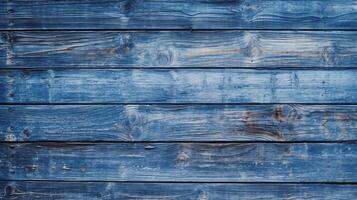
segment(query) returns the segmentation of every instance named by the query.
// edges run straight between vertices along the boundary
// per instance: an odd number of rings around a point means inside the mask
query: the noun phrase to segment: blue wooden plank
[[[0,148],[0,180],[55,180],[88,181],[174,181],[217,182],[344,182],[357,182],[357,145],[353,143],[330,143],[326,144],[316,143],[204,143],[33,143],[9,144],[1,143]]]
[[[357,72],[353,70],[276,70],[215,69],[179,69],[175,70],[157,69],[135,69],[133,70],[38,70],[33,71],[5,70],[0,71],[0,103],[108,103],[112,102],[127,103],[150,103],[154,102],[161,103],[250,103],[254,102],[263,103],[357,103]]]
[[[138,141],[261,141],[336,141],[357,140],[357,106],[313,105],[183,105],[50,105],[15,105],[13,106],[0,106],[0,141]]]
[[[254,67],[269,68],[293,67],[298,68],[312,68],[321,67],[330,68],[334,67],[338,68],[345,67],[355,68],[357,64],[357,48],[355,44],[357,37],[356,32],[347,32],[333,31],[329,32],[303,31],[296,32],[288,31],[209,31],[187,32],[177,31],[169,32],[165,31],[147,32],[134,31],[128,32],[74,32],[53,31],[49,32],[3,32],[0,41],[0,68],[7,68],[128,68],[134,67],[139,68],[152,67],[171,68],[194,67],[198,68],[215,67],[231,67],[250,68]]]
[[[185,0],[148,0],[126,0],[122,1],[104,0],[69,1],[63,0],[59,1],[37,0],[25,1],[24,0],[0,1],[0,29],[7,29],[77,29],[181,29],[230,29],[234,28],[241,29],[351,29],[357,29],[357,9],[355,5],[355,0],[271,0],[267,1],[257,0],[222,1],[218,0],[193,1]]]
[[[41,200],[56,199],[76,200],[81,199],[93,200],[96,199],[160,199],[193,200],[205,200],[210,199],[221,200],[234,199],[249,200],[274,199],[278,200],[295,199],[299,199],[314,200],[318,199],[331,200],[349,200],[354,199],[357,195],[357,186],[353,185],[319,184],[240,184],[208,183],[204,184],[194,183],[129,183],[107,182],[58,182],[12,181],[8,182],[0,181],[0,198],[11,199],[37,199]]]

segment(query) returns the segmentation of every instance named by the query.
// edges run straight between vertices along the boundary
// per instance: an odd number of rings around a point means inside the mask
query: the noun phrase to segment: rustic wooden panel
[[[257,105],[251,106],[239,105],[64,105],[48,106],[44,105],[26,106],[0,106],[0,141],[133,141],[256,141],[260,140],[277,141],[330,141],[357,140],[357,106],[300,105]]]
[[[234,0],[230,1],[212,0],[199,1],[181,0],[152,0],[148,1],[140,0],[125,0],[121,1],[105,0],[70,1],[66,0],[57,1],[35,0],[28,1],[18,0],[0,2],[0,29],[7,29],[124,29],[194,29],[198,28],[209,29],[292,29],[357,29],[357,10],[355,0],[271,0],[267,1],[257,0]]]
[[[357,48],[355,44],[357,37],[357,32],[341,32],[337,31],[327,32],[305,31],[294,32],[290,31],[216,31],[182,32],[178,31],[170,32],[163,31],[159,32],[59,32],[3,32],[0,44],[0,67],[5,68],[11,67],[22,68],[100,68],[161,67],[170,68],[193,67],[201,68],[212,67],[248,67],[277,68],[286,67],[303,68],[326,67],[348,67],[355,68],[357,64]]]
[[[249,103],[253,102],[266,103],[349,103],[357,102],[357,72],[352,70],[331,70],[327,71],[321,70],[281,70],[277,71],[261,70],[227,69],[189,69],[167,70],[162,69],[148,70],[135,69],[133,70],[44,70],[32,71],[4,70],[0,71],[0,102],[19,103],[23,102],[54,103],[73,103],[88,102],[92,103],[105,102],[133,102],[190,103]]]
[[[0,1],[0,199],[259,199],[357,199],[357,89],[357,46],[357,0],[235,0],[231,1],[211,0],[200,1],[176,0],[88,0],[84,1],[68,0],[51,1],[45,0]]]
[[[10,182],[0,182],[1,194],[0,198],[17,199],[64,199],[68,200],[89,199],[161,199],[194,200],[205,200],[210,199],[221,200],[238,199],[247,200],[276,199],[280,200],[293,199],[303,199],[314,200],[318,199],[331,200],[350,200],[357,196],[357,186],[353,185],[315,184],[220,184],[214,183],[210,184],[172,183],[129,183],[107,182],[55,182],[14,181]]]
[[[3,143],[0,147],[0,180],[74,180],[89,181],[93,180],[140,181],[155,181],[236,182],[326,182],[357,182],[357,145],[352,143],[325,144],[315,143],[292,143],[288,144],[280,143],[159,143],[37,143],[7,144]]]

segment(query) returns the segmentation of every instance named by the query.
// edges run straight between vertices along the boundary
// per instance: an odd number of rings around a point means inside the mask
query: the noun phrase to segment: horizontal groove
[[[165,105],[169,106],[170,105],[175,106],[188,105],[186,106],[193,105],[218,105],[216,106],[223,105],[221,106],[227,105],[231,105],[254,106],[275,105],[317,105],[315,106],[324,105],[332,105],[353,106],[357,105],[357,102],[351,103],[301,103],[297,102],[281,103],[256,103],[252,102],[246,103],[198,103],[200,102],[194,103],[164,103],[150,102],[138,103],[132,102],[134,103],[122,102],[95,102],[91,103],[85,102],[81,102],[59,103],[37,102],[15,102],[17,103],[9,102],[0,102],[0,106],[14,106],[18,105],[20,106],[45,105],[98,105]]]
[[[180,140],[176,141],[170,140],[172,141],[109,141],[99,140],[87,141],[89,140],[83,141],[72,141],[49,140],[45,141],[0,141],[0,144],[35,144],[46,145],[50,146],[51,145],[67,144],[78,145],[84,145],[107,144],[166,144],[164,143],[170,144],[174,143],[187,144],[342,144],[357,144],[357,140],[349,140],[343,141],[345,140],[333,141],[258,141],[216,141],[218,140],[212,141],[182,141]]]
[[[90,31],[95,32],[116,31],[128,32],[133,31],[145,31],[149,32],[164,31],[186,31],[190,32],[201,31],[208,31],[206,32],[215,31],[319,31],[323,32],[336,31],[345,31],[352,32],[357,31],[357,29],[356,28],[348,29],[310,29],[306,28],[300,29],[283,29],[275,28],[277,29],[271,28],[217,28],[213,29],[199,28],[151,28],[147,29],[129,28],[114,28],[102,29],[104,28],[98,29],[89,28],[77,29],[67,29],[63,28],[55,29],[35,29],[37,28],[29,29],[25,29],[17,28],[19,29],[14,28],[16,29],[0,29],[0,31],[4,32],[7,31],[21,31],[25,32],[36,31],[46,31],[50,32],[55,31],[66,31],[81,32]]]
[[[72,183],[146,183],[153,184],[158,183],[158,184],[162,183],[177,184],[190,184],[194,183],[201,184],[299,184],[303,185],[312,184],[316,184],[337,185],[356,185],[357,187],[357,182],[303,182],[253,182],[231,181],[131,181],[103,180],[74,180],[76,181],[68,180],[54,180],[32,179],[28,180],[24,179],[11,179],[7,180],[1,179],[0,182],[10,182],[14,181],[29,182],[58,182],[67,183],[65,182]]]
[[[292,71],[290,70],[310,71],[314,70],[327,71],[332,71],[353,70],[357,70],[357,66],[355,67],[102,67],[104,68],[96,67],[8,67],[0,66],[0,71],[13,70],[39,71],[54,70],[62,71],[67,70],[133,70],[137,69],[144,70],[174,70],[195,69],[199,70],[208,69],[231,69],[254,70],[261,71],[265,70],[266,71],[283,70]]]

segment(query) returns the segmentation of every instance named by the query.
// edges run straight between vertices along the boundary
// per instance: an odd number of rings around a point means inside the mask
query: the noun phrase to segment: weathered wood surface
[[[259,29],[357,29],[357,9],[355,0],[271,0],[267,1],[257,0],[238,0],[226,1],[216,0],[194,1],[186,0],[182,1],[174,0],[152,0],[148,1],[140,0],[105,0],[69,1],[65,0],[57,1],[34,0],[28,1],[13,0],[0,2],[0,28],[9,30],[24,29],[145,29]]]
[[[42,180],[113,181],[176,181],[217,182],[357,182],[357,145],[352,143],[330,143],[326,144],[316,143],[236,143],[36,143],[9,144],[3,143],[0,147],[0,180]]]
[[[327,32],[305,31],[294,32],[290,31],[201,31],[195,32],[181,31],[168,32],[164,31],[156,32],[66,32],[58,31],[54,32],[3,32],[0,41],[0,68],[131,68],[158,67],[171,68],[194,67],[198,68],[217,67],[248,67],[274,68],[291,67],[298,68],[335,67],[339,68],[346,67],[355,68],[357,64],[357,49],[356,45],[357,37],[357,32],[343,32],[337,31]]]
[[[255,102],[264,103],[357,103],[357,71],[351,70],[275,70],[221,69],[178,69],[174,70],[158,69],[110,70],[37,70],[33,71],[5,70],[0,71],[0,103],[78,103],[123,102],[134,103],[139,102],[150,103],[154,102],[167,103],[250,103]]]
[[[336,141],[357,140],[357,106],[301,105],[289,105],[157,105],[59,105],[51,106],[41,105],[29,106],[25,105],[5,106],[0,106],[0,141],[261,141]]]
[[[89,199],[154,199],[171,200],[175,199],[180,200],[205,200],[209,199],[222,200],[233,200],[238,199],[247,200],[276,199],[280,200],[293,199],[303,199],[314,200],[318,199],[331,200],[349,200],[354,199],[357,195],[357,186],[353,185],[317,184],[230,184],[208,183],[204,184],[194,183],[129,183],[107,182],[56,182],[14,181],[8,182],[0,181],[0,198],[9,199],[64,199],[68,200]]]

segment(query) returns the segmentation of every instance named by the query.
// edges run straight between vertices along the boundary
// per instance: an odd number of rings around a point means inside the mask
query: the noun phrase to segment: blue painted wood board
[[[206,141],[276,141],[280,142],[287,141],[325,141],[329,142],[352,141],[357,140],[357,105],[303,105],[296,104],[284,105],[203,105],[197,104],[193,105],[171,104],[167,105],[153,104],[130,105],[12,105],[0,107],[0,141],[85,141],[169,141],[195,141],[199,142]]]
[[[211,199],[219,200],[236,199],[249,200],[272,199],[282,200],[291,199],[302,199],[313,200],[317,199],[332,200],[352,200],[357,194],[356,185],[318,184],[311,184],[307,185],[297,184],[244,184],[240,183],[236,184],[226,183],[129,183],[107,182],[60,182],[10,181],[8,182],[0,181],[0,188],[4,188],[3,195],[8,198],[19,199],[38,199],[42,200],[53,199],[65,199],[70,200],[87,199],[91,200],[102,199],[161,199],[198,200]]]
[[[79,70],[28,70],[24,71],[16,70],[0,70],[0,103],[7,103],[114,103],[246,103],[357,103],[357,71],[351,70],[261,70],[235,69],[177,69],[173,70],[161,69],[107,70],[98,70],[83,69]]]
[[[7,161],[0,163],[1,168],[0,175],[0,180],[55,180],[68,181],[72,180],[83,181],[169,181],[180,182],[184,181],[193,182],[343,182],[357,182],[357,145],[353,143],[290,143],[286,144],[282,143],[93,143],[70,143],[45,143],[5,144],[0,147],[0,157]]]
[[[13,0],[0,2],[0,28],[13,30],[28,29],[39,29],[43,30],[50,29],[349,29],[356,30],[357,24],[357,9],[355,5],[355,0],[271,0],[266,1],[258,0],[231,0],[227,1],[215,0],[196,1],[184,0],[122,0],[118,1],[112,0],[61,1],[34,0],[28,1]]]
[[[327,32],[313,31],[271,31],[261,30],[259,31],[151,31],[128,31],[124,32],[102,31],[88,31],[74,32],[55,31],[2,32],[0,40],[0,68],[128,68],[213,68],[222,68],[226,67],[235,68],[269,68],[273,69],[280,68],[328,68],[357,68],[357,48],[355,42],[357,38],[356,32],[331,31]]]

